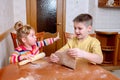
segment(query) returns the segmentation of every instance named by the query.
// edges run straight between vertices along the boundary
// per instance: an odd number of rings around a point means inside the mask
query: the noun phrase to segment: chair
[[[11,34],[12,39],[14,47],[14,49],[18,47],[20,44],[18,43],[16,33],[11,32],[10,34]],[[45,32],[38,32],[40,33],[36,33],[37,41],[43,40],[44,38]],[[40,50],[41,53],[43,50],[43,48],[38,49]]]
[[[104,58],[103,63],[107,64],[107,63],[115,65],[117,65],[117,52],[118,54],[117,50],[118,52],[117,43],[118,41],[117,40],[118,32],[109,32],[99,31],[95,31],[96,35],[96,37],[101,43],[101,47],[103,54]]]
[[[17,48],[18,44],[19,46],[17,39],[16,33],[10,32],[12,39],[14,47],[14,49]]]
[[[40,41],[44,39],[45,32],[38,32],[40,33],[36,33],[37,41]],[[39,51],[42,52],[43,52],[43,48],[40,48]]]
[[[94,33],[90,33],[92,34],[88,34],[92,37],[95,37],[96,39],[96,34]]]
[[[67,43],[67,41],[75,36],[73,33],[65,32],[64,33],[65,43]]]

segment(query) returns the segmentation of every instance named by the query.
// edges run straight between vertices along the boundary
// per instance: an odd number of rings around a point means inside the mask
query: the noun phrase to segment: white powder
[[[32,73],[27,73],[29,74],[25,77],[21,77],[18,79],[16,80],[39,80],[40,79],[40,75],[39,75]]]
[[[103,74],[99,77],[102,78],[106,78],[108,76],[105,74]]]

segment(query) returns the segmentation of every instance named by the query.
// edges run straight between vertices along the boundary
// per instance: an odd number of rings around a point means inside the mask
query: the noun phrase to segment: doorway
[[[37,32],[42,32],[42,31],[46,32],[45,38],[51,37],[55,37],[58,31],[60,35],[60,40],[59,40],[53,44],[48,46],[44,47],[44,51],[47,55],[48,56],[52,53],[59,49],[64,45],[64,40],[65,42],[64,37],[65,28],[65,24],[66,18],[65,20],[66,15],[65,17],[66,11],[66,1],[64,0],[26,0],[27,17],[27,24],[29,24],[34,27],[34,28],[36,31]],[[54,14],[50,13],[53,11]],[[48,17],[48,18],[45,17],[49,16]],[[46,22],[45,20],[46,18]],[[53,10],[50,10],[51,9]]]

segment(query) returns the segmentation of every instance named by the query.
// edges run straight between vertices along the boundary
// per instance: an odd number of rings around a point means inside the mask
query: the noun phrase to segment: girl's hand
[[[34,55],[28,54],[30,55],[25,55],[20,57],[21,60],[32,60],[32,59]]]
[[[60,39],[59,34],[59,33],[58,31],[56,38],[55,36],[54,41],[56,41]]]
[[[50,61],[53,62],[57,63],[59,61],[59,57],[54,54],[51,54],[50,57]]]
[[[73,57],[79,57],[84,58],[84,54],[85,52],[84,51],[79,49],[80,48],[72,48],[74,49],[69,49],[67,52],[67,54]]]

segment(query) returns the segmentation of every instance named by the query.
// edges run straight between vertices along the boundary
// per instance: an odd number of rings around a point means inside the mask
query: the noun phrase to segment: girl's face
[[[29,35],[25,38],[24,42],[25,40],[24,44],[25,42],[25,45],[29,45],[30,46],[35,45],[36,41],[35,31],[32,29],[31,28]]]
[[[88,26],[86,27],[83,22],[74,22],[74,30],[75,34],[78,39],[82,39],[86,38],[91,30],[91,26]]]

